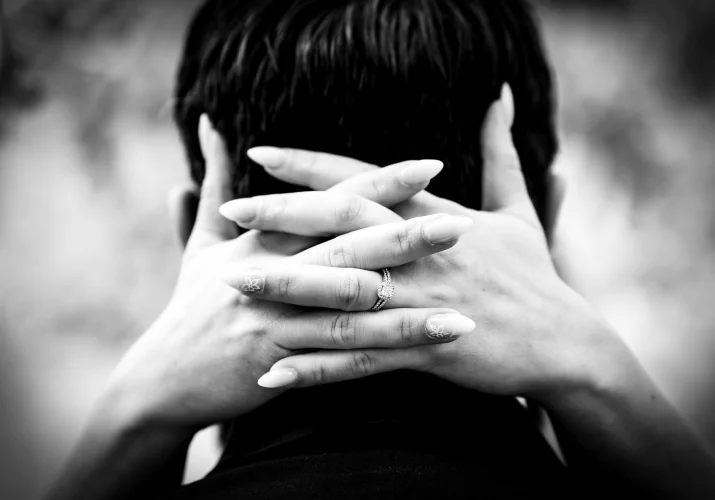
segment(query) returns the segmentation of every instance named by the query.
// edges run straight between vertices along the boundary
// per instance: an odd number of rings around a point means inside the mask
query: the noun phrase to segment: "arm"
[[[122,499],[134,496],[141,498],[150,497],[180,486],[182,480],[187,451],[194,432],[188,428],[173,428],[150,424],[139,417],[117,407],[118,396],[108,394],[98,406],[80,442],[49,497],[50,500],[71,499]]]
[[[576,292],[566,285],[555,271],[544,232],[530,200],[510,131],[510,94],[506,87],[501,102],[494,104],[488,114],[483,130],[484,186],[484,210],[477,212],[422,192],[397,210],[406,218],[437,212],[468,215],[475,225],[447,255],[435,255],[416,262],[410,267],[391,270],[397,293],[387,307],[421,307],[437,304],[465,311],[478,327],[453,344],[402,350],[363,350],[358,364],[353,353],[327,352],[301,354],[280,360],[270,371],[292,369],[299,373],[298,388],[362,377],[390,369],[406,368],[429,372],[471,389],[492,394],[525,397],[545,405],[555,422],[571,468],[585,490],[620,493],[624,485],[636,493],[677,498],[715,498],[715,462],[703,443],[673,407],[664,398],[621,339]],[[312,152],[309,173],[293,152],[266,171],[282,180],[323,190],[327,187],[320,179],[336,178],[336,162]],[[266,295],[269,300],[298,303],[305,299],[297,289]],[[367,169],[361,162],[343,159],[340,164],[346,177]],[[273,219],[274,230],[282,221]],[[251,227],[261,230],[260,221]],[[356,288],[372,288],[366,283]],[[329,303],[311,305],[331,307]],[[333,177],[319,174],[329,171]]]
[[[710,451],[684,418],[668,401],[631,353],[624,347],[619,354],[613,353],[591,383],[557,394],[543,402],[550,416],[569,467],[578,483],[598,497],[627,488],[636,493],[647,493],[650,498],[671,498],[684,499],[711,498],[715,488],[715,461]]]
[[[53,500],[147,498],[179,486],[187,448],[196,430],[246,414],[282,393],[268,379],[257,385],[258,378],[280,359],[306,349],[344,349],[348,347],[338,328],[349,323],[355,326],[351,347],[402,347],[449,342],[454,339],[434,339],[424,335],[424,324],[436,315],[465,320],[473,328],[472,322],[445,308],[347,314],[340,311],[306,310],[284,304],[243,298],[219,278],[238,263],[255,267],[254,261],[276,268],[300,269],[294,254],[309,247],[316,262],[331,259],[330,245],[297,236],[249,232],[237,237],[236,225],[219,216],[219,207],[235,214],[241,203],[223,204],[229,200],[232,167],[221,138],[202,117],[199,133],[207,169],[197,213],[189,215],[194,228],[180,233],[189,235],[177,285],[169,305],[151,328],[141,336],[119,363],[105,395],[100,400],[76,451],[50,495]],[[343,186],[349,193],[298,193],[301,210],[333,214],[336,219],[312,226],[324,236],[334,234],[343,221],[342,213],[354,214],[348,222],[351,232],[328,241],[348,246],[360,242],[371,257],[384,259],[387,266],[399,266],[429,254],[453,248],[463,231],[455,226],[448,241],[436,245],[420,239],[411,247],[377,249],[376,241],[395,240],[404,232],[418,233],[434,224],[435,216],[406,221],[374,200],[358,196],[355,186]],[[368,174],[362,183],[390,196],[389,201],[397,203],[421,191],[440,170],[420,162]],[[275,283],[269,275],[254,275],[236,285],[260,300],[262,292],[286,286],[287,282]],[[299,285],[323,292],[313,268],[305,269]],[[344,269],[329,270],[349,284],[351,275]],[[406,171],[416,183],[400,184],[397,177]],[[284,207],[292,217],[309,217],[304,213]],[[375,273],[364,269],[358,271],[372,280],[378,279]],[[397,325],[408,325],[412,330],[400,330]],[[370,261],[363,255],[355,255],[360,261]],[[290,379],[290,372],[279,381]]]

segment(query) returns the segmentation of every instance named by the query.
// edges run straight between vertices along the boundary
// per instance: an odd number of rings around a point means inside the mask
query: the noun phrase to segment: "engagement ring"
[[[373,312],[378,311],[383,308],[386,303],[393,297],[394,291],[395,289],[391,282],[391,277],[389,269],[386,268],[382,269],[383,279],[382,283],[378,286],[377,290],[377,294],[378,298],[376,304],[369,310]]]

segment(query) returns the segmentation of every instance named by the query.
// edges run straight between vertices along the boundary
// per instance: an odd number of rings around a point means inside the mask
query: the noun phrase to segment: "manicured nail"
[[[206,114],[202,114],[199,119],[199,126],[198,130],[199,140],[201,147],[202,152],[205,160],[208,160],[207,156],[211,153],[210,148],[211,139],[211,135],[213,128],[209,118]]]
[[[425,331],[427,336],[432,339],[447,342],[456,340],[462,336],[471,332],[476,328],[476,324],[470,319],[459,314],[440,314],[430,317],[425,324]]]
[[[420,160],[404,168],[399,174],[399,180],[404,184],[410,186],[410,185],[423,184],[428,182],[432,179],[442,170],[444,165],[441,161],[435,160]]]
[[[436,219],[429,223],[424,228],[424,236],[431,244],[441,244],[450,242],[457,239],[466,233],[473,225],[473,220],[465,216],[457,216],[447,215]]]
[[[199,139],[206,166],[207,175],[211,174],[211,169],[216,168],[220,160],[225,154],[224,150],[225,146],[222,137],[216,130],[213,124],[207,114],[201,114],[199,121]]]
[[[254,268],[253,270],[249,270],[242,274],[244,279],[243,280],[239,286],[240,291],[251,293],[263,293],[265,289],[266,277],[265,273]]]
[[[287,368],[279,368],[272,370],[260,377],[257,382],[259,386],[266,388],[280,388],[294,384],[298,379],[298,374],[295,369]]]
[[[514,119],[515,113],[515,107],[513,93],[509,84],[505,83],[502,88],[501,93],[500,99],[501,105],[505,115],[506,120],[510,127],[513,126]]]
[[[255,219],[257,211],[257,205],[252,199],[240,199],[228,202],[219,207],[219,211],[221,215],[230,220],[240,223],[248,223]]]
[[[287,160],[287,156],[285,152],[279,148],[264,146],[250,148],[246,154],[250,159],[266,168],[277,168],[283,166]]]

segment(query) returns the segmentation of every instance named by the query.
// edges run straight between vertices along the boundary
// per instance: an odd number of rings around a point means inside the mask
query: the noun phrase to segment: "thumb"
[[[194,250],[234,238],[238,236],[238,229],[235,224],[222,217],[218,210],[221,205],[233,198],[232,179],[232,166],[222,137],[213,127],[207,115],[203,114],[199,121],[199,137],[202,153],[204,157],[206,171],[200,194],[200,199],[196,219],[192,233],[187,244],[187,249]]]
[[[483,209],[487,211],[510,213],[529,223],[533,223],[539,226],[538,217],[529,197],[518,154],[514,145],[511,133],[514,111],[514,104],[513,95],[509,85],[505,83],[499,100],[493,103],[487,114],[482,133],[483,165]]]

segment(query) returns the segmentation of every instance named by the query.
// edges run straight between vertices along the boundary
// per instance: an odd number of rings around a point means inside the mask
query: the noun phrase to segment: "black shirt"
[[[517,498],[568,498],[568,477],[564,468],[529,418],[526,410],[513,398],[490,396],[465,389],[431,375],[410,371],[397,371],[354,381],[289,391],[248,415],[234,421],[226,449],[218,465],[205,479],[176,490],[167,499],[409,499],[432,498],[458,499]]]

